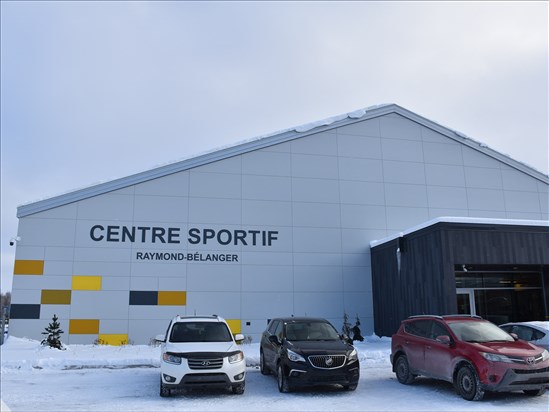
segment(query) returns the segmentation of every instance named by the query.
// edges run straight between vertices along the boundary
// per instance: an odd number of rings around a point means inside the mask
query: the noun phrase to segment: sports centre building
[[[227,319],[234,333],[243,333],[257,342],[269,319],[279,316],[300,315],[326,317],[340,329],[345,312],[352,325],[358,315],[363,334],[390,335],[403,317],[420,313],[478,313],[495,321],[545,319],[549,314],[549,177],[464,135],[394,104],[368,108],[256,139],[148,171],[19,207],[10,325],[11,335],[39,339],[54,314],[59,317],[65,343],[74,344],[100,342],[145,344],[164,331],[173,315],[217,314]]]

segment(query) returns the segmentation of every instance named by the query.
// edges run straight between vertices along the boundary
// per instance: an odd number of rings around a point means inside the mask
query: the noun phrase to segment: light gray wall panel
[[[178,277],[162,277],[158,279],[158,291],[187,291],[187,278],[186,274]]]
[[[346,292],[370,292],[371,294],[372,289],[371,272],[371,268],[367,267],[342,267],[343,279],[343,290]]]
[[[302,154],[292,154],[292,171],[294,177],[305,177],[329,179],[338,179],[338,162],[337,157],[333,156],[306,155]]]
[[[339,266],[314,266],[296,266],[294,269],[294,292],[337,292],[343,290],[343,281],[342,268]]]
[[[504,191],[505,207],[507,211],[515,212],[536,213],[541,214],[538,193],[534,192],[514,191],[508,190]]]
[[[537,181],[533,179],[529,176],[522,173],[517,170],[509,168],[501,171],[502,183],[504,189],[509,190],[537,192]]]
[[[78,202],[78,219],[94,219],[117,220],[122,220],[127,219],[133,215],[133,196],[127,195],[120,195],[104,194],[104,195],[92,197]]]
[[[366,205],[341,205],[341,218],[342,228],[371,229],[386,229],[386,210],[384,206]]]
[[[361,323],[361,330],[365,335],[364,331],[373,330],[373,328],[369,328],[369,325],[373,326],[373,308],[372,299],[364,299],[364,294],[357,292],[345,292],[344,295],[345,308],[349,311],[349,319],[351,324],[354,325],[356,317],[356,312],[358,312]],[[351,312],[352,308],[356,311]]]
[[[455,187],[432,186],[428,186],[428,203],[430,208],[462,209],[467,209],[468,205],[467,200],[467,193],[465,188]]]
[[[152,196],[141,196],[135,196],[134,219],[139,221],[160,223],[161,222],[186,222],[188,214],[188,198],[184,197]]]
[[[129,295],[129,290],[124,291],[72,291],[71,310],[71,319],[127,319],[128,315]]]
[[[38,319],[20,319],[16,321],[11,320],[9,327],[9,335],[12,336],[37,340],[43,340],[43,335],[41,333],[47,325],[44,320]],[[67,343],[66,337],[62,341]]]
[[[74,247],[45,247],[45,254],[44,259],[48,260],[72,261],[74,256]],[[18,250],[19,252],[19,247]]]
[[[228,225],[241,223],[241,200],[227,199],[191,198],[189,203],[189,225],[196,224],[223,224]]]
[[[424,142],[423,144],[424,158],[426,163],[449,165],[463,165],[461,146],[449,144],[434,143]]]
[[[84,344],[88,344],[93,343],[98,339],[98,335],[96,334],[90,335],[92,334],[71,334],[73,335],[68,335],[66,336],[67,340],[67,343],[73,345]]]
[[[241,275],[239,266],[217,265],[211,264],[207,265],[201,264],[189,264],[187,275],[187,290],[193,294],[197,291],[215,291],[213,292],[229,291],[238,292],[241,288]]]
[[[206,292],[195,292],[187,294],[187,305],[186,309],[188,314],[207,315],[216,314],[226,319],[240,319],[241,313],[241,308],[240,304],[241,296],[241,292],[223,292],[210,291]]]
[[[327,155],[331,156],[337,153],[337,134],[330,132],[322,132],[291,141],[291,149],[292,153]]]
[[[252,293],[242,293],[242,312],[244,319],[248,316],[254,319],[271,319],[278,316],[288,316],[294,313],[294,301],[292,293],[286,293],[254,292]],[[264,324],[263,330],[266,326]]]
[[[339,228],[341,224],[340,213],[340,208],[339,204],[311,203],[303,203],[293,202],[293,222],[294,226],[319,227]]]
[[[375,182],[345,181],[340,181],[340,195],[341,203],[375,205],[385,205],[385,192],[383,183]]]
[[[44,328],[49,325],[52,319],[55,314],[59,319],[64,319],[63,323],[60,322],[60,327],[65,333],[61,335],[61,341],[65,341],[65,337],[68,335],[69,329],[69,323],[68,319],[70,319],[71,311],[70,305],[58,305],[42,304],[40,310],[40,319],[44,319],[44,325],[41,331],[44,331]],[[42,335],[42,340],[44,337]]]
[[[390,183],[422,184],[426,184],[425,171],[425,167],[423,163],[392,161],[383,161],[383,173],[385,182]]]
[[[400,161],[423,162],[423,147],[421,141],[416,141],[396,139],[382,139],[382,147],[383,159]]]
[[[73,268],[73,275],[90,275],[113,276],[130,276],[130,270],[131,266],[130,263],[112,262],[83,262],[75,261]]]
[[[266,151],[254,151],[242,155],[242,173],[245,175],[281,176],[282,177],[291,175],[291,157],[290,153],[285,153]]]
[[[457,147],[461,147],[461,144],[442,134],[432,129],[422,126],[420,126],[421,133],[423,142],[439,143],[457,146]]]
[[[52,261],[46,260],[44,263],[44,275],[72,275],[74,266],[73,267],[73,262],[69,261]]]
[[[403,117],[396,115],[388,115],[380,118],[380,124],[381,136],[384,138],[388,138],[412,140],[421,141],[421,130],[419,125]]]
[[[120,244],[118,246],[127,246],[123,248],[119,247],[105,248],[74,248],[74,260],[78,261],[101,262],[130,262],[131,258],[131,252],[130,245]]]
[[[25,290],[17,290],[17,293],[13,293],[11,299],[11,304],[40,304],[41,300],[41,289],[27,289]]]
[[[236,174],[222,174],[218,173],[214,174],[210,173],[199,173],[191,171],[190,178],[190,185],[189,196],[217,198],[236,199],[241,197],[241,176]]]
[[[339,176],[341,180],[354,180],[372,182],[379,182],[383,181],[383,170],[382,161],[377,159],[344,158],[340,158],[339,165]]]
[[[273,292],[291,292],[293,289],[293,266],[242,265],[242,292],[262,292],[266,291]]]
[[[434,219],[440,217],[446,216],[461,217],[468,217],[470,212],[466,209],[462,209],[442,208],[443,209],[435,208],[430,208],[429,211],[429,220]]]
[[[369,241],[383,239],[389,235],[385,229],[360,229],[349,228],[345,229],[342,229],[342,253],[369,253]]]
[[[292,180],[288,177],[255,176],[242,175],[242,196],[244,199],[267,200],[290,201],[292,194]]]
[[[109,290],[126,291],[130,290],[130,277],[120,277],[102,276],[102,290]]]
[[[161,320],[165,321],[164,330],[158,333],[162,333],[165,332],[170,320],[174,318],[177,314],[183,316],[188,314],[190,315],[194,315],[193,311],[189,312],[185,306],[167,306],[137,305],[133,305],[128,308],[130,325],[137,320]],[[157,333],[151,335],[151,337],[155,336]],[[154,328],[150,328],[151,333]]]
[[[478,188],[497,189],[502,188],[502,182],[501,171],[497,169],[467,167],[465,167],[465,175],[467,187]]]
[[[42,260],[45,258],[45,254],[46,248],[39,246],[21,246],[18,244],[15,251],[15,255],[17,260]]]
[[[342,318],[344,310],[343,297],[343,292],[299,292],[295,294],[294,312],[295,316],[314,316],[328,318]]]
[[[268,146],[259,150],[260,151],[278,152],[281,153],[290,153],[291,151],[291,142],[286,142],[269,146]]]
[[[120,320],[104,319],[106,320],[101,320],[100,325],[99,334],[124,334],[128,333],[128,319]]]
[[[237,174],[241,173],[242,168],[241,163],[241,156],[235,156],[228,158],[224,159],[201,166],[191,169],[194,171],[199,172],[222,173],[228,173]]]
[[[341,253],[317,253],[313,252],[309,253],[299,253],[295,252],[294,255],[294,267],[301,266],[320,266],[341,267]]]
[[[56,247],[68,246],[70,247],[74,246],[75,227],[76,221],[72,220],[56,219],[19,219],[18,234],[21,238],[21,245],[26,246],[39,246],[46,245]]]
[[[502,211],[482,210],[474,210],[470,209],[469,212],[469,217],[490,218],[503,219],[507,218],[507,216],[506,212]]]
[[[157,262],[152,261],[150,262],[146,262],[132,263],[131,268],[131,277],[147,277],[154,276],[173,277],[177,277],[186,274],[186,264],[177,263]]]
[[[427,197],[427,188],[423,185],[388,184],[385,185],[385,194],[386,204],[389,206],[399,206],[422,207],[427,207],[428,200]]]
[[[330,253],[339,252],[341,249],[341,229],[319,228],[305,228],[297,227],[293,229],[294,252],[316,252],[321,253],[326,252]]]
[[[381,143],[381,139],[377,137],[359,136],[339,134],[338,137],[338,152],[339,156],[378,159],[382,159]]]
[[[130,290],[135,291],[154,291],[159,290],[159,281],[158,277],[138,277],[132,276],[130,279]]]
[[[130,319],[128,323],[128,332],[131,340],[135,342],[140,342],[143,344],[147,344],[159,334],[165,334],[170,321],[175,316],[174,312],[174,316],[159,320],[146,320],[140,319],[136,320]]]
[[[407,229],[427,220],[428,220],[428,208],[395,207],[387,207],[387,228],[400,231]]]
[[[464,163],[465,166],[488,168],[500,169],[500,162],[495,159],[488,156],[483,153],[468,147],[462,146],[462,151]]]
[[[241,255],[243,264],[243,269],[248,265],[271,265],[284,266],[292,264],[293,253],[289,252],[282,252],[242,251]],[[290,237],[290,245],[285,245],[290,251],[292,242]]]
[[[29,275],[21,276],[18,275],[13,277],[13,290],[28,289],[51,289],[70,290],[72,286],[72,276],[69,275],[65,276],[53,276],[49,275],[37,276],[27,276]]]
[[[31,215],[28,216],[29,219],[41,218],[48,219],[77,219],[77,203],[71,203],[66,205],[61,206]]]
[[[469,209],[474,210],[480,210],[503,211],[505,210],[504,205],[504,198],[502,190],[481,189],[473,188],[467,188],[467,194]]]
[[[538,213],[518,212],[508,212],[510,211],[506,212],[506,218],[511,219],[516,219],[535,220],[547,220],[547,216],[546,218],[543,214]]]
[[[425,164],[426,181],[428,185],[445,186],[465,187],[465,176],[463,166],[445,165]]]
[[[293,201],[302,202],[314,202],[335,203],[339,203],[339,186],[337,180],[319,179],[312,179],[296,178],[292,180],[292,197]]]
[[[283,226],[292,226],[292,207],[290,202],[263,201],[255,200],[245,200],[241,203],[243,208],[242,215],[242,221],[243,225]]]
[[[138,195],[167,196],[188,196],[189,184],[189,171],[176,173],[135,185],[135,194]]]
[[[336,130],[338,134],[344,134],[364,136],[380,137],[380,129],[379,118],[375,118],[364,121],[360,121],[346,126],[340,127]]]

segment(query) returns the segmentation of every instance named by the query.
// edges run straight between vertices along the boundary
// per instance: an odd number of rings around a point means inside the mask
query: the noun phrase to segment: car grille
[[[204,359],[196,358],[188,358],[188,364],[189,368],[195,370],[203,370],[220,369],[223,365],[223,358]]]
[[[548,368],[536,369],[531,370],[523,369],[514,369],[513,371],[517,374],[529,374],[548,373],[549,375],[549,366]]]
[[[345,364],[346,359],[346,355],[312,355],[308,357],[308,358],[313,367],[321,369],[333,369],[341,367]]]
[[[536,364],[542,362],[543,362],[543,358],[542,354],[537,355],[539,356],[534,356],[525,358],[519,357],[511,357],[511,359],[514,363],[523,364],[531,364],[529,365]]]

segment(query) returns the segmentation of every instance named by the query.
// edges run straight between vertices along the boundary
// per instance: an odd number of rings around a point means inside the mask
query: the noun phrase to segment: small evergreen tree
[[[344,312],[343,319],[342,334],[348,337],[350,337],[351,327],[348,316],[346,312]]]
[[[63,349],[61,341],[60,336],[64,331],[60,329],[60,324],[55,313],[50,324],[45,328],[45,332],[42,332],[43,335],[48,335],[42,340],[41,344],[45,346],[50,346],[48,347],[59,349]]]

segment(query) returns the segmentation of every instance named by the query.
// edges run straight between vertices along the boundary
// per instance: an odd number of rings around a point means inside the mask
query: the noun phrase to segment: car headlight
[[[177,364],[181,364],[182,360],[181,357],[166,353],[163,353],[162,356],[163,360],[168,363]]]
[[[545,350],[543,350],[542,355],[542,361],[544,361],[548,359],[549,359],[549,351]]]
[[[512,359],[505,355],[491,353],[481,352],[479,353],[487,360],[493,362],[513,363]]]
[[[305,362],[305,359],[300,355],[295,352],[291,351],[292,350],[287,350],[287,355],[289,360],[295,362]]]
[[[353,349],[348,355],[348,362],[349,364],[354,362],[358,360],[358,357],[356,349]]]
[[[241,351],[238,352],[228,357],[229,363],[234,363],[242,361],[244,358],[243,352]]]

